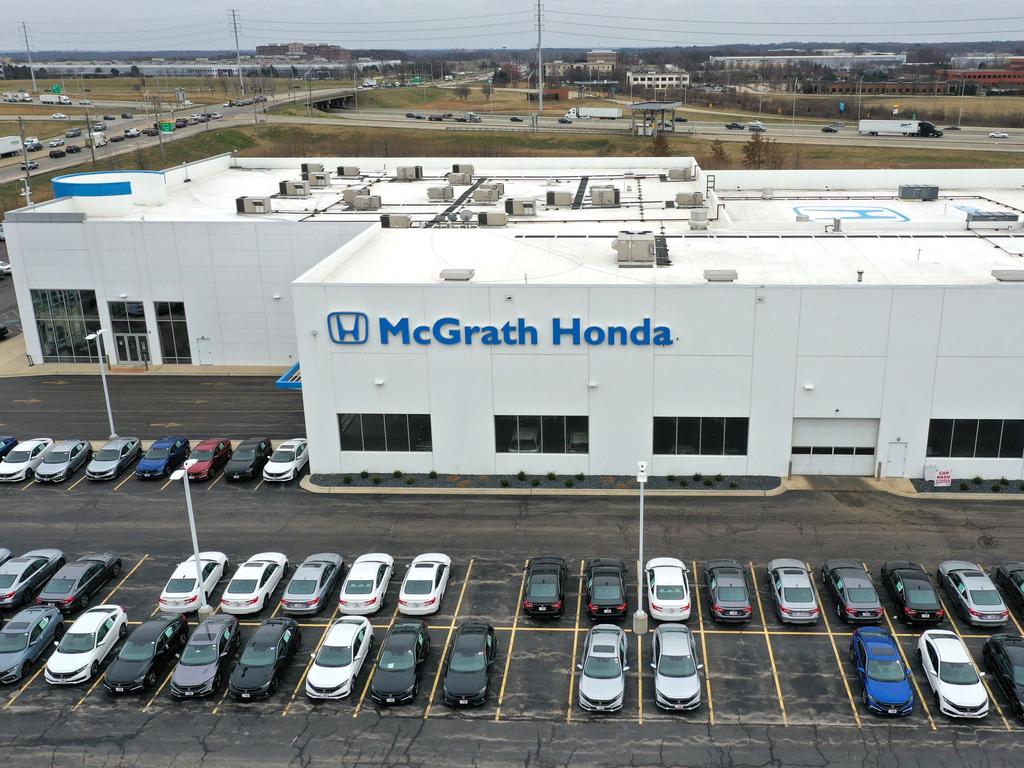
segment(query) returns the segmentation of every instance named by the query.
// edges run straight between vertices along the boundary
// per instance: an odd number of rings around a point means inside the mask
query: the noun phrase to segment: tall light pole
[[[639,545],[637,583],[637,609],[633,617],[633,633],[638,637],[646,634],[648,627],[648,617],[643,607],[643,588],[644,548],[644,488],[648,478],[647,473],[647,462],[641,461],[637,463],[638,469],[637,475],[640,491],[639,499],[640,503],[639,512]]]
[[[101,329],[93,333],[89,334],[85,337],[87,341],[96,340],[100,369],[102,386],[106,405],[110,435],[110,439],[117,438],[112,412],[108,387],[105,375],[104,356],[104,349],[102,341],[102,335],[105,331]]]
[[[200,604],[198,610],[198,616],[203,617],[210,615],[214,610],[207,604],[202,575],[202,566],[199,554],[199,548],[187,470],[198,461],[194,459],[189,459],[184,462],[181,469],[177,470],[171,474],[171,480],[182,480],[183,484],[193,547],[194,560],[196,569],[196,583]]]
[[[957,124],[958,128],[961,127],[962,119],[963,105],[965,90],[966,79],[961,76],[961,83],[958,118]]]

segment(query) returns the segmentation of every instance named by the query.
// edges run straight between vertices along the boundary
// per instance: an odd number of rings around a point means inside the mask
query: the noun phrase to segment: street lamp
[[[96,340],[98,354],[102,385],[106,405],[110,435],[110,439],[117,438],[112,412],[108,387],[105,376],[104,355],[104,350],[102,340],[103,329],[100,329],[95,332],[89,334],[85,337],[87,341]]]
[[[644,487],[647,480],[647,462],[641,461],[637,463],[638,470],[636,478],[640,488],[639,546],[637,583],[637,609],[633,617],[633,633],[638,637],[647,633],[648,625],[648,617],[643,608],[643,579],[644,557]]]
[[[184,461],[182,468],[173,472],[170,480],[183,480],[186,504],[192,540],[196,572],[196,580],[200,604],[198,610],[199,617],[204,617],[213,613],[213,609],[207,604],[202,574],[202,568],[201,563],[189,482],[188,477],[188,469],[196,463],[195,458]]]

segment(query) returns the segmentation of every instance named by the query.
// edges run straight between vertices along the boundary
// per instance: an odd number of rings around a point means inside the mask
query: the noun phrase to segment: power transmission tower
[[[32,90],[33,94],[38,93],[31,52],[27,30],[27,24],[23,21],[21,24],[28,58],[28,62],[32,83]]]
[[[237,16],[237,9],[231,9],[230,12],[231,13],[234,36],[236,47],[236,56],[241,93],[244,98],[245,92],[240,53],[238,29]]]

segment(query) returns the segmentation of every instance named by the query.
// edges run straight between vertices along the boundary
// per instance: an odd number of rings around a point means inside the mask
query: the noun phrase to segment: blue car
[[[885,629],[877,627],[863,627],[854,632],[851,640],[850,655],[862,687],[862,701],[868,710],[875,714],[891,716],[906,716],[912,714],[914,707],[914,694],[910,680],[910,672],[904,664],[893,636]]]
[[[4,436],[0,435],[0,461],[18,444],[18,440],[13,436]]]
[[[153,479],[166,477],[184,461],[190,455],[190,447],[188,439],[183,436],[162,437],[154,442],[137,465],[135,476],[141,479]]]

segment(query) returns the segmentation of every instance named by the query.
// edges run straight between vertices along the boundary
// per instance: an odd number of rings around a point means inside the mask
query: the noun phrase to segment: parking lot
[[[654,706],[648,640],[639,647],[630,633],[627,696],[621,713],[587,714],[575,704],[576,666],[589,621],[581,607],[581,559],[601,554],[635,562],[635,508],[628,500],[503,500],[316,496],[290,486],[215,483],[195,489],[201,548],[225,550],[234,566],[258,551],[283,550],[293,566],[314,551],[340,551],[350,560],[366,551],[388,551],[397,561],[385,608],[372,618],[379,641],[394,618],[403,566],[422,551],[443,551],[453,558],[453,574],[439,612],[428,619],[432,645],[417,699],[409,705],[382,710],[367,697],[369,664],[348,700],[313,704],[301,693],[305,669],[333,613],[335,599],[320,616],[302,619],[302,645],[273,698],[245,705],[219,695],[205,700],[178,701],[162,686],[139,697],[112,700],[99,685],[55,689],[38,676],[2,690],[0,745],[21,763],[56,754],[66,763],[196,764],[208,757],[251,765],[305,760],[347,764],[397,764],[442,760],[454,764],[622,764],[629,761],[717,766],[726,752],[737,765],[787,762],[856,766],[872,756],[885,765],[931,764],[942,753],[947,764],[1019,764],[1021,728],[998,691],[991,714],[981,723],[958,723],[935,714],[915,652],[917,632],[893,625],[924,696],[910,718],[883,721],[862,711],[856,679],[847,657],[850,629],[838,623],[826,597],[822,621],[811,627],[783,627],[770,607],[763,565],[774,556],[801,556],[815,571],[825,557],[849,556],[863,560],[876,575],[882,559],[908,556],[933,573],[939,560],[956,555],[988,565],[1019,556],[1024,544],[1015,507],[918,502],[865,494],[790,494],[771,499],[692,499],[648,504],[648,554],[682,557],[695,570],[709,557],[734,556],[747,564],[749,583],[758,587],[753,622],[739,628],[710,622],[703,590],[688,624],[697,634],[705,675],[704,706],[690,713],[667,713]],[[133,624],[151,616],[165,579],[191,549],[179,486],[129,480],[122,485],[0,486],[1,545],[17,550],[57,545],[70,557],[107,549],[123,556],[124,572],[99,595],[125,607]],[[440,702],[439,671],[446,641],[457,624],[471,619],[491,622],[500,643],[486,706],[455,712]],[[566,614],[553,624],[532,620],[519,611],[525,560],[541,553],[570,558]],[[953,622],[978,660],[987,633]],[[243,618],[243,640],[277,608],[276,598],[261,615]],[[630,567],[630,611],[635,608],[636,567]],[[1021,631],[1016,614],[1007,631]]]

